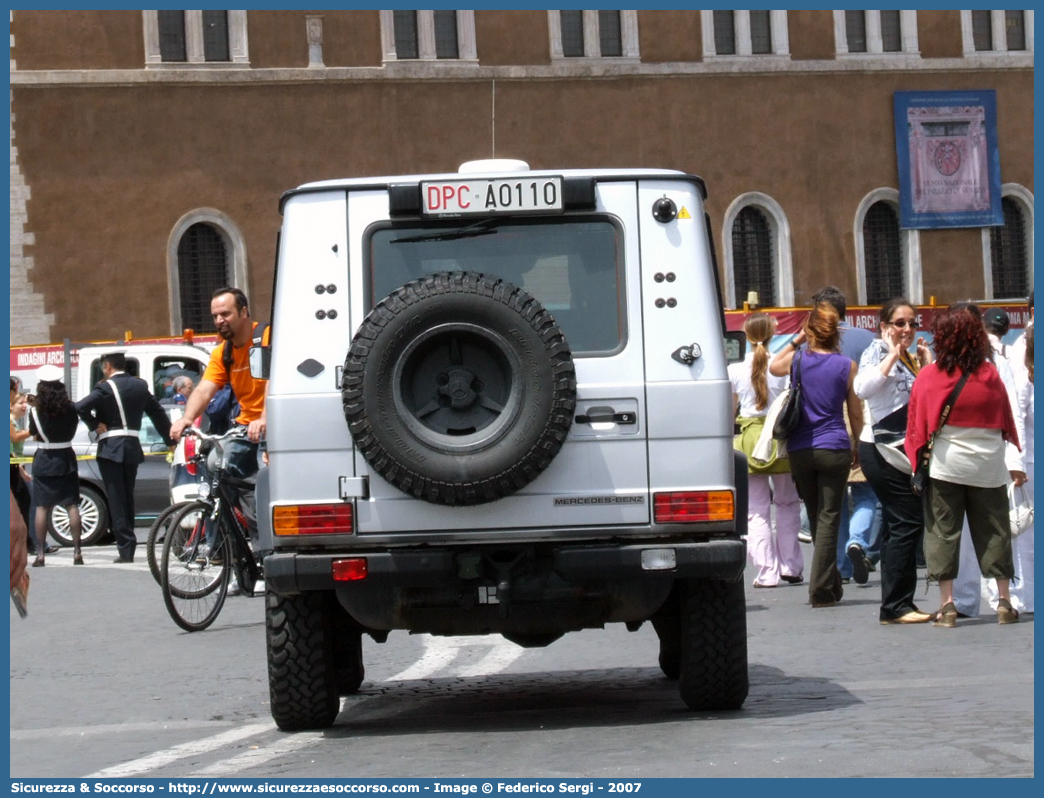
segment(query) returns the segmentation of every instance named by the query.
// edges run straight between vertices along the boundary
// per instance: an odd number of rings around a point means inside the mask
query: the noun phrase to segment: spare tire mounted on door
[[[345,418],[357,446],[375,471],[400,490],[433,503],[447,505],[475,505],[508,496],[533,480],[549,465],[566,438],[575,411],[576,376],[568,343],[550,313],[527,292],[497,277],[470,272],[440,273],[407,283],[378,303],[364,320],[352,341],[345,363],[342,390]]]

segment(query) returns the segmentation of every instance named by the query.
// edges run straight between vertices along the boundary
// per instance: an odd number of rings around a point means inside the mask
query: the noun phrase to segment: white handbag
[[[1034,514],[1032,494],[1022,486],[1016,486],[1014,482],[1010,482],[1008,488],[1010,526],[1012,539],[1033,526],[1033,518]]]

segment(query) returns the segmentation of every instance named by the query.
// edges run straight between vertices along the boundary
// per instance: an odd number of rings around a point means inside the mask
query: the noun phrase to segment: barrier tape
[[[141,453],[148,457],[166,457],[168,463],[173,462],[173,452],[167,451],[144,451]],[[19,466],[26,465],[32,462],[32,457],[11,457],[10,464],[14,466]],[[96,454],[76,454],[76,460],[97,460],[98,458]]]

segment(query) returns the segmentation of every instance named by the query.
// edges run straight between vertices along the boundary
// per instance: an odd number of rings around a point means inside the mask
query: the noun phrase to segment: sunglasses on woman
[[[896,321],[884,322],[900,329],[904,329],[908,326],[911,329],[917,329],[918,325],[917,322],[912,320],[908,322],[907,320],[901,319]]]

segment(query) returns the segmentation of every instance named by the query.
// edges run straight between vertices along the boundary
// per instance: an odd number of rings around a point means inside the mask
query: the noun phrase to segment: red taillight
[[[686,492],[658,493],[654,495],[654,519],[656,523],[685,523],[715,521],[730,521],[734,519],[734,499],[732,491],[693,491]]]
[[[186,470],[191,476],[196,476],[198,469],[197,465],[193,460],[196,454],[196,442],[193,437],[187,436],[183,438],[184,442],[184,454],[186,462]]]
[[[332,562],[332,574],[334,581],[359,581],[367,578],[368,572],[367,562],[366,558],[353,558],[342,560],[336,560]]]
[[[353,532],[353,520],[352,505],[348,503],[328,504],[277,506],[273,508],[273,530],[275,535],[280,536],[322,534],[349,534]]]

